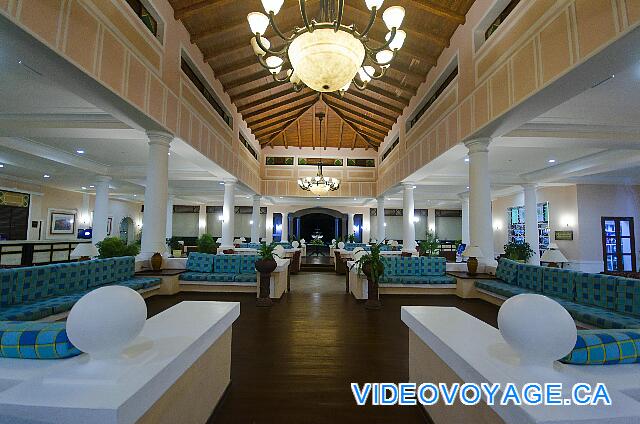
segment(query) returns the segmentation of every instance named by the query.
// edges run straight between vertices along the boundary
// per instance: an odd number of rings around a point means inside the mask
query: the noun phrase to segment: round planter
[[[367,278],[368,284],[368,297],[365,303],[365,308],[370,309],[380,309],[382,305],[379,299],[379,283],[378,279],[374,280],[371,274],[371,265],[367,263],[362,266],[362,270]],[[378,278],[384,271],[384,265],[380,263],[378,270]]]
[[[260,273],[260,277],[259,296],[257,300],[257,306],[272,306],[273,303],[270,297],[270,279],[272,272],[276,269],[277,265],[276,261],[273,259],[262,259],[255,262],[256,270]]]
[[[477,258],[473,257],[469,257],[467,261],[468,274],[471,275],[476,275],[478,266],[478,262]]]
[[[161,269],[162,268],[163,258],[161,254],[157,252],[152,255],[150,262],[152,270],[157,271]]]

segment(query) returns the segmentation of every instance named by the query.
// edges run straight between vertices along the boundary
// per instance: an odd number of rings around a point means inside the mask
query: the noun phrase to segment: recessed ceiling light
[[[0,164],[0,168],[3,168],[5,166],[2,164]]]
[[[352,200],[356,201],[358,199],[354,197],[354,199]]]
[[[283,197],[281,196],[278,198],[283,199]]]
[[[92,185],[89,185],[89,188],[93,188],[96,186]]]
[[[76,153],[79,154],[84,154],[85,152],[84,150],[80,149],[76,150]]]
[[[137,194],[133,194],[133,197],[137,197]]]
[[[549,158],[548,163],[556,163],[556,159],[550,159]]]
[[[84,190],[87,190],[87,187],[86,186],[82,186],[83,191]]]
[[[471,187],[467,186],[466,185],[466,189],[469,189]]]
[[[465,157],[464,162],[467,162],[468,163],[470,159],[467,157]]]
[[[320,200],[320,197],[316,197],[316,200]]]
[[[46,174],[45,175],[44,173],[43,178],[50,178],[50,175]]]
[[[415,189],[418,187],[415,185],[411,187],[414,189]]]

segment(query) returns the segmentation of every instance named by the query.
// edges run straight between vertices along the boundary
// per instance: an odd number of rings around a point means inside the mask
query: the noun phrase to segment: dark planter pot
[[[362,266],[362,270],[367,278],[368,284],[368,298],[365,304],[365,308],[370,309],[380,309],[382,305],[379,299],[379,283],[378,279],[374,280],[371,274],[371,265],[367,263]],[[378,277],[384,272],[384,265],[380,264],[378,270]]]
[[[157,271],[161,269],[162,268],[163,258],[161,254],[157,252],[152,255],[150,262],[152,270]]]
[[[262,259],[255,262],[256,269],[260,274],[260,279],[259,296],[257,300],[257,306],[272,306],[273,303],[269,295],[270,293],[270,279],[272,272],[276,269],[277,265],[276,261],[273,259]]]
[[[478,266],[478,262],[477,258],[473,257],[469,257],[467,261],[468,274],[471,275],[476,275]]]

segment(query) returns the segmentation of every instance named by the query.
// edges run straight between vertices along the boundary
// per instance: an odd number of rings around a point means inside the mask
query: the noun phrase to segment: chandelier
[[[322,167],[322,160],[318,164],[318,169],[316,177],[306,177],[297,181],[300,188],[306,191],[309,191],[316,195],[326,194],[330,191],[335,191],[339,189],[340,182],[337,178],[325,177],[323,176]],[[320,111],[314,115],[319,119],[320,125],[320,141],[322,144],[322,122],[325,117],[325,113]]]
[[[364,0],[371,13],[367,26],[360,32],[354,24],[347,26],[343,25],[344,0],[320,0],[321,12],[321,23],[309,18],[306,11],[306,0],[299,0],[300,10],[304,27],[295,27],[291,36],[286,36],[275,23],[275,19],[285,0],[261,0],[267,15],[257,12],[249,13],[247,18],[253,35],[251,44],[260,64],[269,71],[277,82],[291,82],[296,93],[306,86],[318,92],[333,92],[338,91],[342,94],[349,89],[352,83],[360,90],[364,90],[370,80],[382,78],[390,64],[405,41],[406,33],[399,28],[404,18],[405,10],[400,6],[393,6],[386,9],[381,16],[389,31],[386,35],[386,43],[377,47],[371,46],[368,34],[376,20],[377,14],[384,0]],[[263,36],[269,24],[282,42],[282,46],[272,49],[269,41]]]

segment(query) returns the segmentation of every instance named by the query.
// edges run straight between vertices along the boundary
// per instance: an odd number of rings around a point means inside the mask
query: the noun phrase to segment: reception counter
[[[240,305],[236,302],[183,302],[147,320],[141,334],[126,349],[120,359],[101,363],[90,361],[87,354],[64,360],[38,360],[0,359],[0,422],[85,424],[164,423],[206,423],[230,382],[232,324],[239,317]]]

